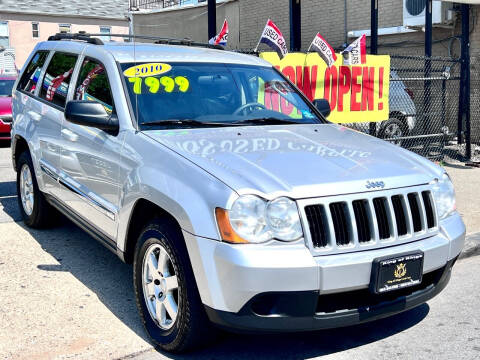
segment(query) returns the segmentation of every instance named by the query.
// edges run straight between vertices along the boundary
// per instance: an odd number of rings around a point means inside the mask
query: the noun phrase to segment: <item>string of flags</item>
[[[254,51],[257,52],[259,46],[262,42],[267,45],[277,52],[277,53],[281,60],[288,52],[288,51],[285,39],[281,32],[271,19],[269,19],[266,25],[258,43]],[[358,65],[366,63],[366,35],[364,34],[353,42],[341,52],[344,65]],[[337,56],[331,46],[318,32],[307,51],[313,50],[318,53],[320,57],[324,60],[328,67],[331,67],[337,59]]]
[[[282,59],[288,54],[287,44],[282,33],[272,20],[268,19],[265,27],[254,51],[257,52],[260,44],[263,43],[267,45],[277,52],[278,56]],[[366,35],[364,34],[357,39],[344,49],[341,53],[344,65],[358,65],[366,63]],[[337,59],[335,52],[329,43],[318,32],[309,47],[308,51],[312,50],[318,53],[320,57],[324,60],[328,67],[333,66]],[[226,18],[219,34],[209,40],[209,44],[226,46],[228,41],[229,28]]]

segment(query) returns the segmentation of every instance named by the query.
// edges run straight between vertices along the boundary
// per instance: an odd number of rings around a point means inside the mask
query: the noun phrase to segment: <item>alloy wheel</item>
[[[23,209],[27,216],[29,216],[32,214],[34,206],[34,190],[31,171],[28,164],[24,164],[21,169],[20,176],[20,193]]]
[[[161,329],[166,330],[170,329],[174,325],[178,315],[180,297],[178,283],[177,272],[171,258],[165,249],[159,244],[153,244],[147,250],[143,259],[142,274],[142,279],[143,291],[146,304],[151,317]]]

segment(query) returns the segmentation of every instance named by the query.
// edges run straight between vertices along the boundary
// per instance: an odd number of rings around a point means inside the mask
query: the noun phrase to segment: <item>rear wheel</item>
[[[26,225],[33,228],[40,228],[48,226],[52,224],[54,210],[46,200],[42,192],[39,190],[37,181],[35,175],[32,160],[29,152],[25,151],[19,156],[17,166],[17,188],[18,202],[21,214]]]
[[[205,313],[197,288],[182,235],[172,223],[155,220],[144,227],[136,246],[134,264],[134,284],[138,309],[144,326],[152,340],[162,349],[173,352],[183,352],[204,344],[211,339],[214,332]]]

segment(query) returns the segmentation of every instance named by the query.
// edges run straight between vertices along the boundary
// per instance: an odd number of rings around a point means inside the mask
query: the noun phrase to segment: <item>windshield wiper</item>
[[[156,125],[176,125],[180,126],[201,127],[214,127],[216,126],[221,127],[226,126],[230,126],[230,124],[226,123],[208,122],[204,122],[191,119],[171,119],[167,120],[161,120],[145,122],[141,123],[141,125],[153,126]]]
[[[271,117],[265,117],[263,118],[256,118],[237,121],[232,124],[238,125],[241,124],[294,124],[298,124],[298,122],[286,119],[282,119]]]

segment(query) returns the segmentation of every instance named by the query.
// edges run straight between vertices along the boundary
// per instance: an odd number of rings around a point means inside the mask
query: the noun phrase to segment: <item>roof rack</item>
[[[114,37],[128,39],[136,39],[149,40],[156,44],[175,45],[202,47],[221,50],[225,50],[223,46],[206,43],[196,42],[190,39],[164,38],[162,37],[143,35],[115,34],[95,34],[83,32],[78,33],[58,33],[49,37],[48,41],[67,40],[75,40],[87,42],[91,44],[100,45],[104,44],[102,40],[97,37],[103,36]]]
[[[102,45],[104,44],[102,40],[98,38],[90,37],[90,34],[88,34],[80,32],[81,33],[58,33],[49,37],[47,41],[69,40],[75,40],[84,41],[91,44],[98,45]]]

